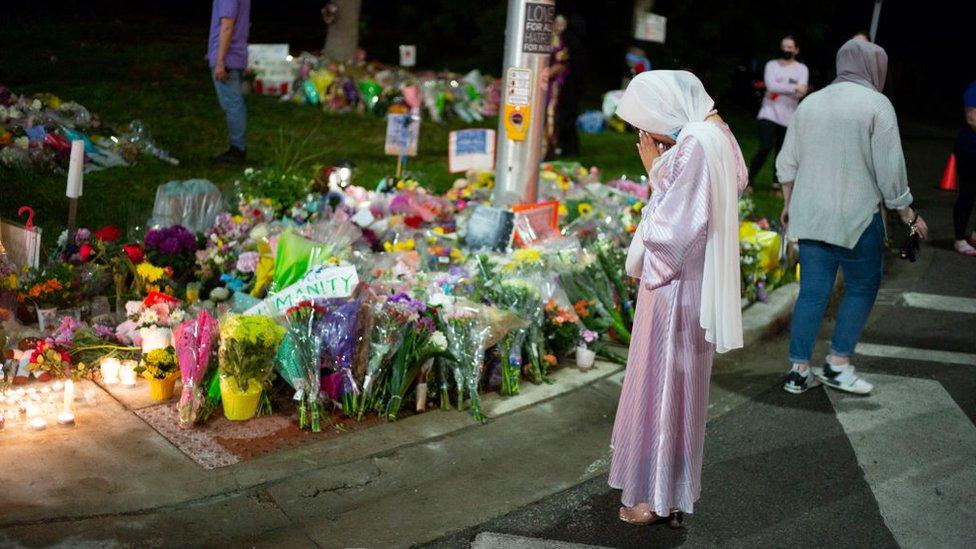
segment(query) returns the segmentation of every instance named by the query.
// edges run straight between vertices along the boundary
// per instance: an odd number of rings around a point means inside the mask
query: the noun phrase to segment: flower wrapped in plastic
[[[370,350],[361,391],[354,406],[356,417],[360,420],[368,410],[376,407],[375,391],[377,382],[384,377],[384,369],[401,344],[404,333],[410,324],[416,317],[416,312],[410,309],[396,296],[373,301],[370,305],[373,314],[374,324],[369,339]]]
[[[470,400],[470,413],[478,421],[483,422],[487,419],[481,409],[479,388],[483,372],[484,356],[491,328],[485,317],[485,311],[481,306],[465,300],[459,300],[441,309],[439,313],[447,343],[448,350],[454,359],[453,369],[458,392],[457,397],[457,405],[459,410],[463,409],[464,394],[467,393]]]
[[[360,390],[353,375],[353,363],[356,357],[360,337],[359,322],[359,314],[362,301],[357,299],[347,301],[331,300],[324,303],[326,310],[320,321],[320,331],[327,364],[333,371],[322,379],[322,388],[329,397],[340,402],[345,415],[352,417]]]
[[[287,310],[285,327],[288,332],[279,349],[278,356],[279,367],[283,377],[295,390],[294,400],[298,401],[299,417],[299,428],[309,428],[314,432],[321,432],[321,418],[324,413],[320,391],[321,383],[321,358],[323,350],[323,337],[318,325],[325,312],[325,307],[310,301],[303,301]]]
[[[218,337],[218,323],[208,311],[204,310],[197,317],[180,323],[174,330],[174,346],[183,385],[183,390],[177,407],[180,427],[188,428],[206,418],[216,405],[211,389],[204,378],[213,378],[214,364],[213,360]]]
[[[579,314],[581,306],[594,313],[579,315],[585,325],[590,329],[599,333],[613,328],[618,341],[629,345],[631,333],[622,313],[622,307],[618,302],[613,286],[595,254],[584,251],[580,253],[559,253],[557,266],[560,283]]]
[[[452,358],[447,351],[447,342],[443,334],[437,331],[436,324],[431,314],[423,303],[409,298],[400,297],[406,302],[407,308],[417,311],[417,319],[413,321],[405,332],[402,341],[391,360],[389,381],[387,391],[389,397],[385,406],[384,415],[388,420],[395,420],[399,414],[408,391],[421,376],[421,371],[429,367],[427,363],[438,357],[447,360]]]

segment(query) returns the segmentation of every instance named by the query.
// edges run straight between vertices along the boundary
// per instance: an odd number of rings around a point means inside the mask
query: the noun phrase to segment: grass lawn
[[[140,118],[148,127],[158,145],[182,161],[177,167],[143,155],[134,167],[109,169],[86,175],[84,194],[79,207],[79,225],[93,227],[112,222],[124,227],[149,217],[158,185],[175,179],[206,178],[226,189],[240,173],[242,168],[215,166],[207,158],[226,147],[226,129],[202,55],[204,40],[182,29],[167,30],[150,24],[137,38],[122,34],[117,44],[110,29],[82,29],[48,42],[43,51],[3,48],[0,52],[0,66],[4,67],[0,83],[8,85],[15,94],[51,92],[66,100],[77,101],[115,126]],[[283,103],[272,97],[248,96],[248,162],[256,168],[271,163],[279,136],[294,140],[307,139],[307,153],[321,153],[321,164],[348,158],[358,166],[357,183],[370,188],[395,169],[395,158],[383,155],[385,120],[371,116],[327,114],[312,106]],[[0,217],[13,218],[21,205],[30,205],[36,210],[35,223],[45,229],[45,242],[50,244],[66,223],[65,175],[0,170]],[[605,180],[622,174],[639,175],[642,169],[634,147],[636,135],[607,132],[595,135],[582,135],[582,154],[576,161],[601,168]],[[408,166],[428,187],[441,191],[449,187],[455,177],[446,172],[448,132],[466,126],[457,122],[441,125],[423,121],[419,154]],[[756,148],[756,126],[751,114],[726,111],[725,116],[739,140],[747,160]],[[761,215],[777,217],[783,201],[765,190],[753,194]],[[13,44],[18,35],[35,34],[38,29],[1,27]],[[759,177],[760,186],[771,179],[771,159]],[[476,126],[497,128],[494,118]]]

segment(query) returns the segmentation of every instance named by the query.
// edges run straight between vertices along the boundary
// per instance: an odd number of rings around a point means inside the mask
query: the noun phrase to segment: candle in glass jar
[[[65,383],[64,393],[63,408],[63,412],[71,413],[71,406],[73,405],[74,397],[74,385],[73,380],[69,379]]]
[[[132,360],[127,360],[122,363],[119,373],[119,377],[121,384],[128,387],[136,385],[136,377],[135,368],[137,365],[136,361]]]
[[[118,358],[112,357],[102,359],[100,366],[103,382],[109,385],[113,385],[119,383],[119,378],[121,363]]]

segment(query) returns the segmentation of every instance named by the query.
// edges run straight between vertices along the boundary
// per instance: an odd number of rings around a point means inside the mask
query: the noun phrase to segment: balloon
[[[372,80],[366,80],[359,82],[358,87],[360,92],[367,107],[367,108],[371,108],[378,102],[380,93],[382,92],[382,87],[376,82]]]

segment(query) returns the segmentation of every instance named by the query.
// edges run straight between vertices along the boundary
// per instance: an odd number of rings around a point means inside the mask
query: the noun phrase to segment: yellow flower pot
[[[263,388],[262,384],[252,379],[248,383],[248,388],[247,392],[241,392],[239,386],[233,378],[223,377],[220,378],[221,399],[225,417],[229,420],[236,421],[245,421],[253,418],[256,414]]]
[[[146,378],[149,384],[150,394],[151,398],[155,401],[163,401],[168,400],[174,396],[175,384],[178,376],[177,374],[173,374],[164,379],[160,379],[148,377]]]

